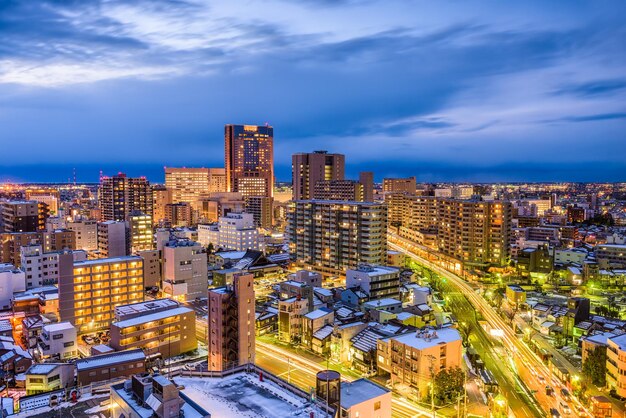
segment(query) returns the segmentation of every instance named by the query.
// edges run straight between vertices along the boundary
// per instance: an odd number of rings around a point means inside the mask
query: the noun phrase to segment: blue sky
[[[415,175],[422,181],[570,180],[575,181],[626,181],[626,1],[500,1],[296,0],[198,1],[186,0],[0,0],[0,180],[63,181],[76,166],[79,181],[96,181],[100,168],[110,174],[121,170],[162,182],[163,165],[222,166],[224,123],[271,123],[275,129],[275,155],[277,179],[289,180],[291,153],[321,149],[347,154],[347,173],[354,177],[359,170],[373,170],[377,177]]]

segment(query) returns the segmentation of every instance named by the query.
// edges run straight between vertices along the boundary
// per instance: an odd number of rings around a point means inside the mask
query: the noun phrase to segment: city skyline
[[[468,3],[452,8],[440,3],[419,5],[421,13],[413,13],[416,2],[346,1],[266,2],[248,5],[147,1],[129,3],[120,1],[75,3],[48,1],[6,3],[0,9],[0,32],[6,41],[0,52],[0,142],[7,158],[0,165],[0,181],[67,181],[76,167],[78,181],[97,182],[100,170],[109,175],[121,171],[162,183],[164,166],[223,167],[222,129],[227,123],[270,124],[275,127],[275,179],[289,182],[291,154],[322,149],[347,155],[345,176],[356,180],[360,171],[373,170],[377,179],[415,175],[418,181],[621,181],[626,168],[625,113],[626,82],[622,49],[624,4],[619,2],[553,3],[527,2],[515,5]]]

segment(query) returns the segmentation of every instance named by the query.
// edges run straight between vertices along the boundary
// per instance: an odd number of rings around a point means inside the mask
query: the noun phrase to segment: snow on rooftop
[[[442,328],[435,330],[425,330],[421,332],[411,332],[397,336],[392,337],[392,339],[398,342],[412,347],[417,349],[422,350],[444,343],[445,344],[457,341],[462,341],[459,332],[453,328]]]
[[[55,332],[69,330],[74,329],[74,326],[69,322],[60,322],[58,323],[44,325],[44,330],[48,332]]]
[[[87,357],[76,361],[76,367],[78,371],[87,370],[117,364],[134,361],[141,361],[145,360],[145,353],[140,349],[129,350],[120,352],[110,353]]]
[[[182,392],[201,407],[211,414],[211,418],[231,418],[235,417],[256,418],[266,417],[279,418],[308,417],[312,411],[315,416],[324,416],[320,410],[311,406],[307,399],[301,398],[266,380],[261,382],[256,375],[238,373],[224,378],[194,378],[178,377],[174,378],[175,383],[186,387]]]
[[[134,318],[129,319],[116,322],[112,324],[120,328],[123,328],[140,325],[148,322],[155,321],[174,316],[194,312],[190,309],[185,307],[179,307],[177,308],[171,309],[150,314],[138,316]]]
[[[26,375],[46,375],[53,371],[59,365],[55,364],[47,363],[49,364],[37,364],[33,365],[27,370]]]
[[[304,315],[307,319],[309,319],[313,320],[321,318],[333,312],[327,308],[321,308]]]
[[[367,379],[363,378],[350,382],[342,382],[341,387],[341,408],[348,409],[354,406],[387,394],[391,391]]]

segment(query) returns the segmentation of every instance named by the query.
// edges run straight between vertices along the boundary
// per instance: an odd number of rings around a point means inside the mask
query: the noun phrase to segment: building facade
[[[163,250],[163,280],[162,287],[163,293],[172,298],[179,301],[192,301],[198,298],[207,298],[208,280],[207,254],[203,246],[196,242],[183,239],[171,240],[164,245]]]
[[[153,203],[152,193],[152,189],[149,182],[145,177],[135,178],[131,178],[122,173],[109,177],[102,177],[98,191],[98,203],[100,210],[102,221],[126,221],[132,211],[137,210],[152,216],[153,211],[152,207]]]
[[[323,181],[344,180],[345,172],[345,156],[342,154],[333,154],[326,151],[316,151],[312,153],[297,153],[292,156],[292,176],[293,200],[308,200],[314,198],[314,189],[317,183]]]

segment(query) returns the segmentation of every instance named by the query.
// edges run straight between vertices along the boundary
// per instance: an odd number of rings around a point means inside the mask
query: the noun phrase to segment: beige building
[[[293,200],[308,200],[314,198],[314,190],[317,183],[323,181],[344,180],[345,172],[345,156],[342,154],[333,154],[326,151],[316,151],[312,153],[297,153],[292,156],[292,173],[293,195]]]
[[[135,256],[118,257],[75,262],[71,253],[62,253],[59,258],[59,313],[61,321],[67,321],[75,326],[79,334],[108,329],[113,319],[115,307],[143,301],[144,297],[143,268],[143,261],[141,257]]]
[[[616,391],[619,396],[626,397],[626,334],[610,337],[607,340],[607,349],[606,353],[607,357],[606,368],[606,377],[607,387]]]
[[[428,384],[439,371],[456,367],[461,367],[462,353],[461,335],[455,328],[443,328],[435,330],[424,329],[380,340],[377,345],[377,361],[379,372],[388,373],[391,377],[391,383],[394,387],[398,385],[408,386],[418,391],[421,398],[428,395]]]
[[[121,257],[125,256],[129,254],[129,246],[127,226],[126,222],[122,221],[106,221],[98,223],[98,254],[100,258]]]
[[[165,185],[171,194],[171,203],[176,203],[185,202],[190,204],[195,211],[199,210],[199,202],[209,197],[211,193],[222,192],[226,192],[226,176],[224,168],[179,168],[165,167]]]
[[[221,371],[249,363],[254,363],[255,357],[255,305],[254,278],[252,274],[240,274],[235,276],[233,284],[225,287],[216,288],[209,291],[208,300],[208,370],[213,371]]]
[[[291,204],[288,216],[289,221],[287,229],[292,253],[296,254],[299,265],[309,265],[316,271],[327,274],[340,274],[363,263],[377,265],[386,263],[387,241],[387,209],[385,204],[368,202],[330,201],[296,201]]]
[[[25,196],[26,200],[31,200],[46,204],[51,215],[57,215],[59,207],[60,195],[59,191],[55,189],[27,189],[25,192]]]
[[[150,250],[154,248],[153,229],[153,222],[151,216],[138,211],[132,211],[128,219],[129,228],[130,248],[132,253],[140,251]]]
[[[192,301],[198,298],[206,298],[208,287],[208,276],[207,255],[203,246],[196,242],[183,239],[175,239],[166,243],[163,248],[163,275],[162,290],[164,294],[178,301]]]
[[[98,229],[96,220],[88,219],[77,219],[73,221],[68,221],[66,225],[68,230],[74,231],[76,238],[76,248],[88,251],[94,251],[98,249],[98,238],[97,233]]]
[[[412,194],[416,193],[416,177],[409,177],[407,178],[387,178],[383,179],[383,193],[396,192],[406,192]]]
[[[145,251],[140,251],[135,254],[139,256],[143,259],[144,275],[144,285],[146,289],[157,288],[161,286],[162,274],[161,251],[157,250],[143,250]]]
[[[166,205],[171,204],[172,202],[171,195],[171,191],[162,185],[152,185],[153,211],[153,221],[155,225],[159,225],[165,222],[166,216]]]
[[[110,346],[118,351],[141,348],[147,356],[159,353],[165,358],[173,357],[197,348],[195,321],[195,314],[193,310],[185,307],[170,299],[157,299],[133,304],[118,306],[115,310],[115,321],[111,325],[111,337]]]

